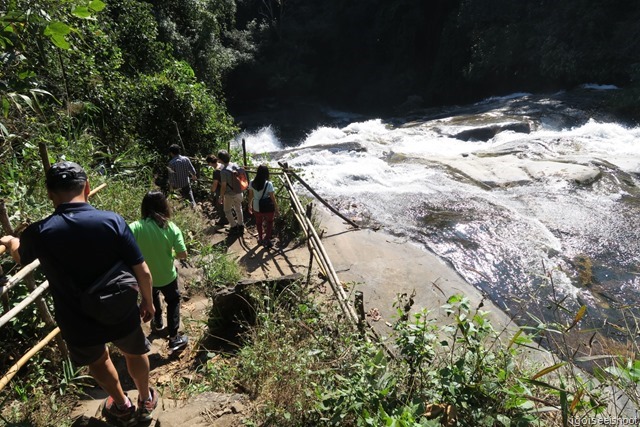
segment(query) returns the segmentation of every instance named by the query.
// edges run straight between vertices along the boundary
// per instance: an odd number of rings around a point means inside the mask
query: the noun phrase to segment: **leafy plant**
[[[62,377],[59,382],[58,389],[60,396],[70,392],[76,392],[82,387],[86,387],[90,385],[87,381],[92,379],[92,377],[88,375],[82,374],[84,368],[77,368],[69,359],[62,361]]]

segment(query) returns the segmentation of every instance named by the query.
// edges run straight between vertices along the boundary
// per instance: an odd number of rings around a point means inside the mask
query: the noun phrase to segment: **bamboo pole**
[[[48,335],[21,358],[16,362],[0,380],[0,391],[2,391],[10,381],[17,373],[21,367],[25,365],[33,355],[34,355],[50,342],[50,341],[60,333],[60,328],[56,327],[53,331],[51,331]]]
[[[103,183],[94,189],[90,191],[88,197],[90,197],[97,193],[97,192],[101,190],[107,186],[107,183]]]
[[[304,211],[292,188],[291,181],[286,173],[284,177],[293,195],[292,198],[297,210],[302,218],[302,224],[303,229],[310,225],[309,230],[311,238],[319,255],[319,259],[324,265],[328,280],[333,290],[337,300],[343,312],[355,327],[358,323],[358,318],[352,306],[348,303],[348,299],[342,287],[341,283],[319,238],[309,219],[304,216]]]
[[[291,174],[299,182],[315,197],[329,209],[335,214],[344,220],[349,224],[355,228],[359,228],[358,224],[357,224],[342,214],[319,195],[299,176],[295,172],[288,168],[286,164],[278,162],[278,163],[286,173]]]
[[[49,158],[48,151],[46,144],[43,142],[39,142],[38,144],[40,157],[42,162],[45,173],[50,169],[51,165]]]
[[[27,297],[15,306],[1,317],[0,318],[0,327],[4,326],[4,325],[26,307],[33,302],[50,286],[47,280],[39,286]]]
[[[319,263],[319,266],[325,276],[328,276],[328,274],[315,246],[312,241],[308,226],[303,218],[298,212],[295,202],[291,201],[292,211],[295,218],[300,225],[304,235],[310,245],[311,249],[310,249],[313,255]],[[283,177],[280,177],[284,185],[283,185],[289,194],[291,199],[296,196],[293,190],[286,182]]]
[[[6,285],[0,287],[0,295],[3,295],[14,286],[21,280],[34,270],[40,265],[40,262],[37,258],[36,260],[24,267],[19,272],[14,275],[8,280]]]

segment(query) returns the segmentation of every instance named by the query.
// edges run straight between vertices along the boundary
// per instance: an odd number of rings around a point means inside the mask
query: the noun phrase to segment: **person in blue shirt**
[[[142,330],[140,319],[147,323],[155,313],[152,301],[152,276],[134,237],[124,219],[116,213],[96,209],[87,202],[90,189],[88,178],[82,167],[74,162],[63,161],[52,165],[46,174],[46,188],[55,209],[52,215],[27,227],[20,237],[6,236],[0,238],[0,243],[8,249],[16,262],[25,265],[38,259],[49,283],[55,311],[55,318],[68,349],[72,361],[79,366],[88,366],[90,374],[109,396],[103,404],[103,415],[108,421],[123,425],[129,425],[138,421],[151,420],[151,414],[158,402],[158,394],[149,384],[149,343]],[[128,315],[116,324],[102,324],[83,310],[78,301],[77,288],[87,288],[121,260],[132,269],[138,284],[141,297],[138,309],[134,300]],[[123,354],[130,374],[139,393],[138,411],[124,392],[106,344],[112,342]]]

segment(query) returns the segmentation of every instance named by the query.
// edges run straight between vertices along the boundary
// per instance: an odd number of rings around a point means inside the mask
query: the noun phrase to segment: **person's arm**
[[[144,261],[141,263],[131,267],[138,282],[141,296],[141,301],[139,309],[141,318],[143,322],[147,322],[151,320],[155,313],[155,309],[153,305],[152,294],[152,277],[147,264]]]
[[[219,204],[223,204],[224,202],[224,198],[226,190],[227,184],[226,186],[226,181],[223,179],[221,179],[220,195],[219,199]]]
[[[211,188],[211,192],[214,193],[215,193],[219,185],[219,181],[217,180],[213,180],[213,183]]]
[[[16,263],[21,264],[21,260],[20,255],[18,249],[20,245],[20,239],[14,236],[4,236],[0,238],[0,243],[10,254],[13,258]]]
[[[187,259],[187,249],[184,240],[183,234],[179,228],[172,222],[169,223],[170,230],[174,235],[172,247],[175,254],[175,259],[182,260]]]
[[[248,212],[251,214],[253,214],[253,198],[254,196],[252,187],[249,187],[248,192]]]
[[[187,157],[189,169],[189,174],[190,174],[192,179],[195,180],[197,180],[197,176],[196,171],[193,165],[189,159]]]
[[[273,202],[275,208],[274,213],[275,216],[279,215],[279,211],[277,201],[275,196],[275,192],[271,192],[270,194],[269,192],[269,196]]]

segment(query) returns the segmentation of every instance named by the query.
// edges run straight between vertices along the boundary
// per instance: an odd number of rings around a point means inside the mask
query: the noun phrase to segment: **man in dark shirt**
[[[170,146],[169,150],[171,157],[168,165],[169,169],[169,183],[171,189],[179,189],[182,196],[191,203],[192,208],[196,208],[196,204],[191,186],[191,179],[197,179],[195,169],[188,157],[180,155],[180,148],[176,143]]]
[[[149,420],[158,400],[157,394],[149,385],[149,361],[147,355],[149,344],[141,328],[140,320],[149,321],[154,313],[152,301],[152,277],[125,219],[113,212],[98,210],[87,203],[90,188],[86,173],[78,164],[64,161],[53,165],[46,173],[46,187],[55,209],[52,215],[29,226],[20,237],[4,236],[0,241],[11,253],[16,262],[26,265],[38,259],[49,282],[55,310],[55,317],[74,363],[81,366],[88,365],[91,374],[96,381],[110,396],[104,403],[103,414],[107,419],[125,425],[136,420]],[[137,279],[141,296],[139,310],[135,306],[125,319],[113,325],[105,325],[84,313],[79,306],[77,290],[87,288],[119,261],[123,261],[131,267]],[[140,396],[137,411],[124,392],[106,346],[109,341],[121,350]]]

